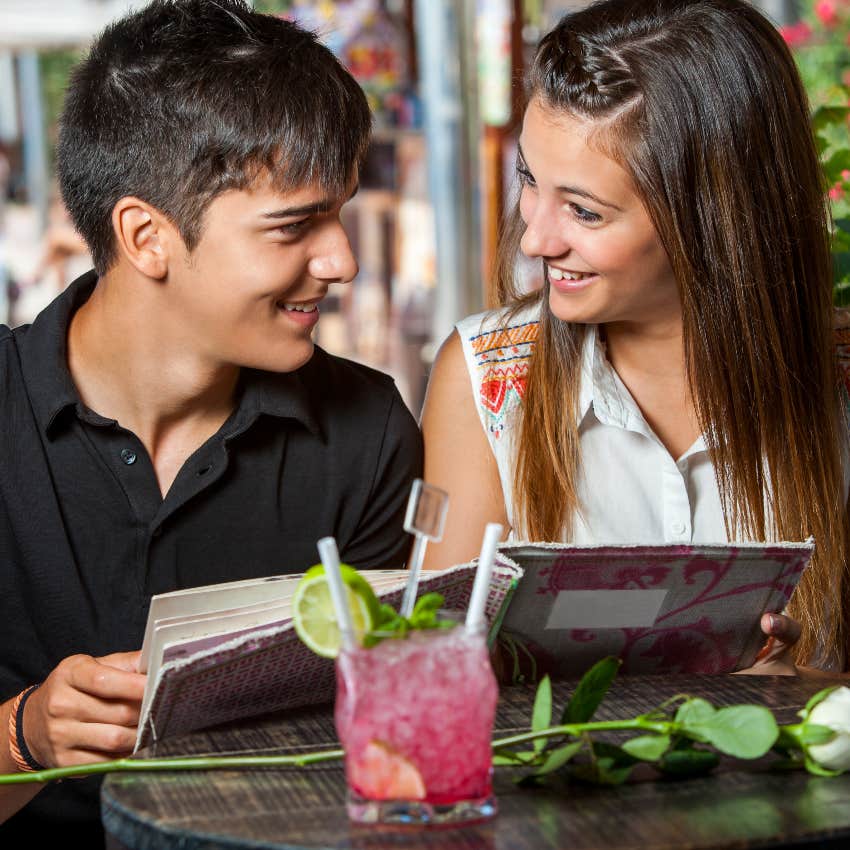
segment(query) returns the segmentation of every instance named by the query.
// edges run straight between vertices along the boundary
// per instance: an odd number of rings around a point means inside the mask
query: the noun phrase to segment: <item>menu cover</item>
[[[515,543],[499,545],[501,562],[522,566],[524,574],[505,616],[499,638],[501,650],[512,655],[516,672],[525,665],[534,679],[543,674],[580,677],[594,662],[610,654],[622,658],[622,673],[727,673],[750,667],[766,639],[758,624],[764,612],[782,612],[814,551],[813,539],[802,542],[760,543],[572,546],[560,543]]]
[[[334,662],[313,653],[299,638],[292,624],[290,600],[300,574],[228,583],[161,594],[152,598],[142,655],[142,666],[148,677],[135,751],[165,738],[248,717],[333,700],[335,685]],[[443,595],[445,609],[465,610],[468,606],[476,570],[475,562],[432,572],[422,572],[418,593],[437,592]],[[515,564],[503,563],[494,567],[485,609],[492,641],[523,570]],[[380,600],[399,609],[408,571],[362,571]]]

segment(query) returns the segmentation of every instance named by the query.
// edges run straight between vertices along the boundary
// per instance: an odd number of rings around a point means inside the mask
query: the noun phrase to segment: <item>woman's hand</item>
[[[792,649],[801,635],[801,626],[796,620],[781,614],[767,613],[762,615],[760,623],[762,630],[768,639],[757,657],[753,666],[737,672],[744,674],[759,675],[798,675],[799,671],[794,662]]]
[[[91,763],[130,755],[134,747],[146,677],[138,672],[139,651],[127,653],[117,653],[99,658],[83,655],[75,655],[63,660],[26,702],[23,723],[25,741],[34,758],[45,767],[52,767]]]

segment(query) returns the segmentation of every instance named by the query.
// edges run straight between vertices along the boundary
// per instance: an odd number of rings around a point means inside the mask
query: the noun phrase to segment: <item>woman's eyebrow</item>
[[[556,190],[562,193],[576,195],[594,202],[602,206],[610,208],[623,213],[623,209],[615,204],[604,200],[586,189],[574,186],[565,185],[563,186],[557,186]],[[517,146],[517,165],[522,167],[527,170],[528,168],[521,146],[518,141]]]

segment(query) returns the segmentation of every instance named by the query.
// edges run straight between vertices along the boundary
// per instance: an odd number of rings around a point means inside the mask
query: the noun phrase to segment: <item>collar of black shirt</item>
[[[32,325],[15,329],[16,341],[20,352],[21,366],[29,397],[39,425],[46,437],[50,438],[66,419],[69,410],[91,424],[112,426],[116,423],[82,406],[67,365],[67,333],[72,315],[90,296],[97,282],[97,274],[92,270],[75,280],[35,318]],[[277,373],[243,368],[240,378],[238,407],[225,426],[229,437],[246,430],[262,414],[297,420],[314,433],[321,433],[303,375],[304,370],[316,365],[312,362],[293,373]],[[317,348],[313,357],[326,357],[325,353]]]

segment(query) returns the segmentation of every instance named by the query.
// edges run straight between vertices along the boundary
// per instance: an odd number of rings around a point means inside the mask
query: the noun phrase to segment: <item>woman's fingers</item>
[[[793,619],[781,614],[767,613],[762,616],[760,624],[763,632],[767,635],[784,644],[786,648],[794,645],[799,640],[801,633],[801,627],[800,623]]]

